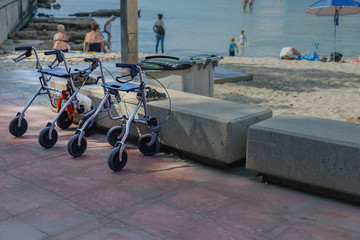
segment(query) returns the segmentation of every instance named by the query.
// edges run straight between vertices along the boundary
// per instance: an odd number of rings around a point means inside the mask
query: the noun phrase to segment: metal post
[[[137,0],[121,0],[121,6],[120,4],[121,12],[121,61],[124,63],[129,63],[136,64],[138,61],[138,4]]]

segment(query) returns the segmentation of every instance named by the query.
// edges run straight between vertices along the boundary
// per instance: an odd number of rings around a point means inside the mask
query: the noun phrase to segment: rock
[[[55,3],[57,1],[55,0],[49,0],[46,2],[51,3]]]
[[[26,29],[33,30],[41,30],[46,29],[48,31],[57,31],[57,28],[58,24],[52,23],[30,23],[26,25]]]
[[[51,9],[51,4],[47,3],[40,3],[39,2],[38,7],[41,8]]]
[[[90,16],[105,17],[109,17],[113,15],[114,15],[118,17],[120,16],[120,9],[111,9],[109,10],[103,9],[92,12],[87,12],[71,14],[71,16]]]
[[[44,17],[48,18],[52,16],[47,14],[42,13],[38,13],[38,15],[36,16],[40,17]]]
[[[60,9],[61,7],[62,6],[58,3],[54,4],[53,4],[52,8],[53,6],[53,9]]]
[[[96,23],[95,19],[90,18],[80,17],[78,18],[35,18],[33,19],[33,23],[44,23],[63,24],[65,27],[66,31],[73,29],[75,30],[79,30],[86,31],[90,30],[91,25]]]

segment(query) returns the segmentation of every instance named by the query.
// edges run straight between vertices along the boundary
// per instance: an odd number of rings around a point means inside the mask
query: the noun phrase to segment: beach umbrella
[[[317,2],[312,5],[306,10],[305,9],[305,13],[317,16],[333,16],[334,18],[334,56],[335,58],[336,38],[336,27],[339,23],[339,16],[355,14],[359,14],[360,12],[360,3],[356,1],[350,0],[322,0],[318,2]]]

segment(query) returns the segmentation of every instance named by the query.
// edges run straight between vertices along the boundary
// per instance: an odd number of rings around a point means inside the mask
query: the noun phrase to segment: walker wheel
[[[149,146],[147,144],[151,141],[152,137],[152,134],[145,134],[141,136],[138,141],[138,147],[141,153],[146,156],[152,156],[160,151],[160,144],[157,138],[155,140],[153,144]]]
[[[80,143],[80,146],[78,146],[78,142],[79,134],[74,134],[69,140],[67,146],[68,153],[74,157],[78,157],[82,155],[86,150],[87,146],[87,142],[85,138],[83,136]]]
[[[70,120],[69,115],[67,111],[64,111],[59,117],[57,120],[57,124],[59,128],[64,129],[66,129],[70,127],[73,121],[73,118],[71,118]]]
[[[115,146],[116,142],[119,141],[120,141],[124,134],[123,131],[123,127],[119,126],[114,126],[108,131],[107,135],[107,139],[108,143],[112,146]]]
[[[13,119],[12,119],[9,125],[9,131],[13,136],[18,137],[22,136],[27,130],[28,125],[26,120],[23,118],[21,122],[21,126],[19,128],[18,126],[18,122],[19,116],[17,116]]]
[[[84,132],[85,132],[84,135],[85,136],[87,137],[92,135],[94,134],[96,129],[96,125],[97,125],[95,121],[94,120],[91,122],[85,127]],[[83,124],[87,121],[88,117],[86,117],[82,119],[81,120],[79,123],[78,128],[82,128]],[[91,124],[92,122],[92,126],[90,126]]]
[[[56,129],[53,129],[52,133],[51,134],[51,139],[49,139],[49,136],[50,126],[48,126],[41,130],[40,134],[39,132],[38,140],[40,145],[45,148],[49,148],[53,147],[56,143],[58,138],[58,135]]]
[[[128,158],[126,150],[124,149],[122,153],[122,159],[120,162],[119,155],[120,148],[118,147],[116,148],[114,148],[110,153],[108,157],[108,164],[109,168],[116,172],[121,171],[125,166],[127,162],[127,158]]]

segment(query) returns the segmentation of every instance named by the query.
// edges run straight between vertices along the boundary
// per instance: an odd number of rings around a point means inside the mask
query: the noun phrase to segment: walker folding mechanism
[[[57,50],[45,52],[44,55],[55,55],[56,57],[54,61],[50,64],[49,68],[44,68],[41,66],[38,54],[35,48],[31,46],[25,47],[18,47],[14,50],[20,51],[24,50],[25,52],[13,60],[16,62],[22,61],[24,59],[31,56],[33,51],[36,57],[36,68],[41,75],[39,78],[40,86],[34,95],[21,112],[18,112],[15,118],[9,123],[9,130],[11,134],[17,137],[22,136],[27,130],[28,124],[24,117],[26,111],[38,95],[48,94],[51,105],[55,108],[57,107],[51,100],[51,91],[63,94],[59,101],[58,113],[52,122],[48,122],[45,128],[39,133],[38,140],[41,146],[45,148],[50,148],[56,144],[58,136],[55,126],[55,121],[61,129],[65,129],[69,128],[73,121],[73,116],[75,109],[81,116],[86,117],[94,113],[96,109],[92,107],[88,113],[84,113],[85,109],[84,106],[79,104],[79,101],[76,95],[80,89],[80,87],[76,89],[73,82],[72,77],[78,75],[86,78],[89,74],[95,70],[98,65],[98,59],[92,58],[85,58],[84,61],[91,63],[90,67],[83,70],[74,69],[74,72],[68,67],[64,56],[62,52]],[[66,91],[48,86],[50,81],[53,76],[65,79],[67,80],[66,87]],[[64,68],[57,67],[63,62]]]
[[[149,117],[146,100],[146,76],[139,66],[135,64],[130,64],[116,63],[116,67],[128,69],[129,73],[116,77],[116,81],[110,82],[106,82],[104,76],[102,63],[99,61],[101,77],[100,75],[97,80],[101,79],[104,92],[104,96],[96,110],[91,116],[84,118],[82,123],[70,139],[67,146],[68,152],[75,157],[81,156],[86,151],[87,143],[85,137],[90,131],[86,130],[92,127],[95,122],[95,118],[101,110],[106,111],[111,120],[117,120],[121,121],[121,126],[116,126],[110,129],[107,134],[107,140],[111,146],[115,146],[108,157],[108,166],[114,171],[119,171],[123,169],[127,162],[127,153],[125,148],[126,144],[125,143],[130,131],[130,123],[136,123],[143,124],[151,130],[151,133],[142,135],[138,141],[138,149],[146,156],[151,156],[157,153],[161,147],[158,138],[158,131],[160,127],[157,123],[157,119]],[[112,95],[119,104],[122,100],[119,91],[128,93],[130,92],[134,92],[141,96],[135,108],[130,117],[125,116],[112,116],[111,108],[114,103],[112,100]],[[141,106],[143,106],[144,112],[143,116],[137,118],[135,117]],[[135,77],[138,77],[138,82],[133,81]]]

